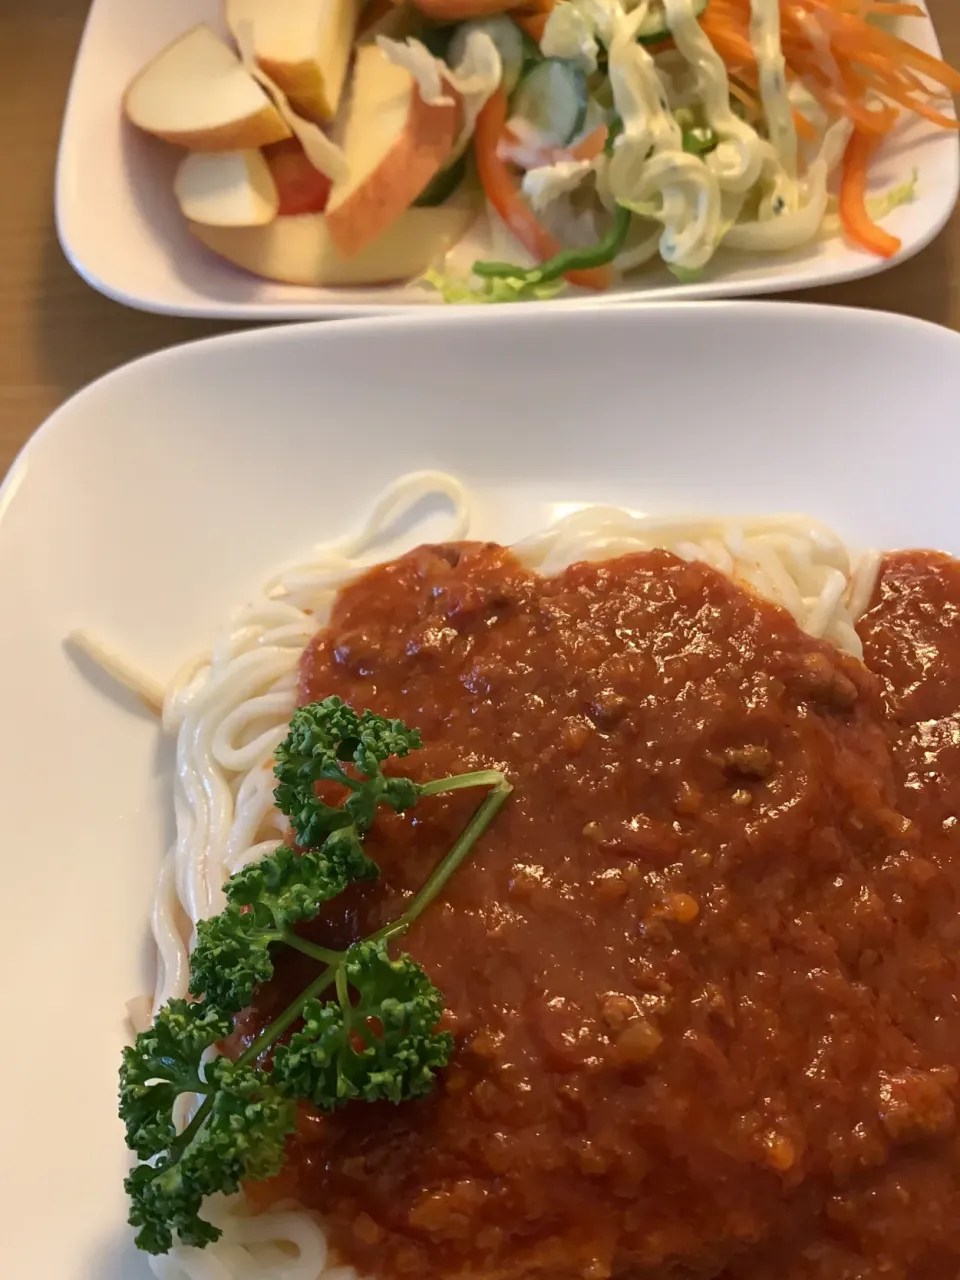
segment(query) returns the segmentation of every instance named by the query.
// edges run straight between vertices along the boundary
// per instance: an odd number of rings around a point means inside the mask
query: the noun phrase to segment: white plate
[[[61,643],[71,628],[89,627],[162,679],[211,636],[274,566],[356,523],[381,485],[408,469],[440,467],[461,475],[480,499],[472,533],[510,540],[541,525],[562,503],[591,500],[654,510],[802,510],[830,521],[854,543],[886,546],[932,544],[960,553],[956,479],[960,465],[960,336],[916,321],[820,307],[722,304],[630,307],[539,315],[508,308],[495,326],[471,312],[451,327],[442,315],[248,332],[162,352],[109,375],[62,407],[27,446],[0,492],[0,596],[5,603],[1,673],[0,801],[6,828],[3,882],[0,1150],[4,1155],[0,1275],[21,1280],[144,1280],[148,1267],[132,1246],[121,1185],[127,1159],[114,1106],[126,999],[150,986],[149,907],[160,855],[171,839],[171,757],[154,721],[72,658]]]
[[[127,305],[163,313],[255,320],[316,318],[387,312],[438,302],[433,291],[403,284],[359,289],[306,289],[259,280],[218,260],[191,237],[175,203],[171,187],[177,152],[140,134],[120,118],[122,90],[143,64],[172,38],[202,19],[219,26],[220,0],[93,0],[71,87],[61,141],[56,194],[58,231],[65,253],[75,268],[93,287]],[[879,192],[919,172],[918,200],[894,212],[885,225],[904,242],[899,256],[888,262],[834,239],[787,255],[721,255],[697,283],[680,286],[663,267],[640,273],[619,289],[602,296],[604,301],[716,298],[777,292],[840,282],[876,273],[919,252],[940,232],[954,208],[960,188],[960,152],[956,137],[918,120],[896,130],[870,170],[872,189]],[[935,56],[940,52],[932,24],[926,19],[907,19],[901,34]],[[481,236],[476,254],[463,252],[464,261],[491,255]],[[539,306],[583,306],[583,300],[571,298]]]

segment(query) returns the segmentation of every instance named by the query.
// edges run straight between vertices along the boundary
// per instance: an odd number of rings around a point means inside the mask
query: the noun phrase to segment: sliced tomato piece
[[[263,147],[263,151],[278,190],[279,200],[278,216],[324,212],[331,188],[331,180],[311,165],[298,139],[292,138]]]

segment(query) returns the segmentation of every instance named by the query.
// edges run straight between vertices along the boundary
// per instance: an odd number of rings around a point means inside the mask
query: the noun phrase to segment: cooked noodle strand
[[[274,850],[289,833],[286,821],[273,805],[272,759],[296,705],[298,666],[306,646],[329,617],[337,591],[371,563],[370,557],[400,526],[414,522],[406,545],[416,545],[416,517],[424,503],[442,500],[450,509],[448,540],[466,538],[470,525],[470,498],[459,480],[435,471],[404,476],[381,494],[359,534],[325,543],[271,577],[254,600],[235,613],[210,651],[187,660],[163,694],[155,683],[86,632],[73,633],[74,643],[162,715],[163,727],[177,738],[175,790],[176,841],[162,865],[152,919],[159,960],[153,1009],[188,992],[190,947],[197,922],[223,909],[223,882],[240,868]],[[854,624],[872,597],[880,556],[870,551],[854,565],[843,541],[827,526],[803,516],[729,518],[640,516],[615,506],[582,507],[517,543],[513,549],[524,566],[548,576],[575,562],[663,548],[688,561],[703,561],[787,610],[802,628],[859,657],[863,654]],[[326,1269],[327,1245],[317,1216],[295,1207],[251,1216],[242,1196],[211,1201],[208,1215],[224,1230],[221,1240],[203,1250],[180,1246],[150,1263],[158,1280],[318,1280],[358,1280],[351,1267]]]

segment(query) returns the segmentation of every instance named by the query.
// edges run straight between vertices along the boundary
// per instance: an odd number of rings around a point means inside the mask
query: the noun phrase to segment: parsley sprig
[[[286,1160],[286,1138],[295,1129],[298,1099],[328,1111],[354,1100],[400,1102],[426,1093],[453,1050],[452,1037],[436,1030],[444,1000],[421,967],[405,954],[391,959],[387,945],[405,932],[444,887],[504,803],[511,789],[502,772],[483,770],[420,783],[382,772],[387,758],[403,758],[422,745],[418,732],[366,710],[360,714],[333,697],[299,708],[276,755],[276,804],[290,819],[302,853],[284,846],[234,875],[225,886],[227,905],[219,915],[199,924],[191,964],[191,1000],[171,1000],[123,1054],[119,1106],[129,1146],[142,1161],[125,1180],[139,1247],[151,1253],[165,1253],[175,1241],[201,1247],[219,1238],[219,1229],[199,1214],[204,1198],[277,1173]],[[491,788],[472,818],[398,919],[340,952],[312,944],[295,931],[352,882],[375,879],[379,870],[362,845],[381,804],[401,813],[425,797],[468,787]],[[258,987],[272,977],[277,946],[291,947],[318,962],[318,973],[236,1061],[210,1054],[232,1029],[234,1015],[249,1005]],[[196,1095],[200,1101],[189,1123],[178,1133],[174,1110],[182,1094]],[[339,783],[348,793],[342,805],[330,805],[316,796],[316,784],[324,780]],[[285,1043],[276,1042],[300,1021]]]

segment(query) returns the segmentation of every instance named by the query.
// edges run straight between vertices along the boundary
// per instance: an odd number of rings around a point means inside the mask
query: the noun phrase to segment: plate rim
[[[66,192],[66,171],[73,154],[72,142],[79,112],[79,85],[99,15],[103,12],[103,0],[92,0],[75,57],[64,109],[56,159],[54,187],[55,226],[61,250],[74,271],[94,290],[122,305],[148,313],[198,319],[308,322],[314,320],[397,315],[407,317],[440,308],[437,300],[360,301],[306,300],[302,302],[220,301],[203,298],[181,300],[137,289],[135,283],[123,278],[113,279],[91,267],[76,239]],[[524,310],[536,313],[675,301],[687,303],[758,297],[845,284],[878,275],[906,263],[927,248],[942,233],[960,202],[960,137],[950,149],[950,174],[941,173],[951,196],[916,238],[906,243],[892,259],[876,257],[851,248],[849,260],[801,279],[774,276],[753,282],[715,280],[638,289],[608,295],[563,297],[524,303]],[[936,55],[943,54],[933,17],[926,11],[923,20]],[[447,313],[459,314],[480,308],[458,306],[441,308]]]
[[[534,309],[527,306],[494,310],[482,307],[464,309],[459,323],[464,326],[535,325],[540,331],[549,326],[581,323],[584,310],[621,320],[623,314],[634,315],[646,325],[678,313],[703,313],[733,317],[736,324],[762,314],[772,325],[804,315],[806,323],[835,326],[840,332],[869,327],[926,331],[928,338],[954,347],[960,361],[960,332],[922,317],[888,310],[806,301],[725,298],[719,299],[624,301],[615,307],[588,300],[579,308],[551,308],[534,319]],[[311,335],[321,343],[352,341],[360,345],[369,332],[415,329],[432,330],[447,324],[447,310],[421,307],[411,315],[408,311],[360,315],[348,326],[330,326],[322,319],[263,325],[189,339],[138,355],[103,373],[69,395],[40,422],[16,454],[0,485],[0,527],[12,497],[34,455],[59,431],[80,429],[64,425],[72,420],[79,401],[96,396],[103,386],[137,375],[141,367],[175,363],[189,351],[248,346],[281,345],[295,335]]]
[[[355,324],[259,327],[172,346],[131,361],[91,383],[53,412],[20,455],[0,493],[0,582],[23,607],[12,610],[6,680],[8,715],[7,776],[11,850],[26,837],[70,872],[51,902],[51,922],[63,921],[56,946],[36,926],[36,913],[19,913],[6,935],[9,956],[20,965],[45,956],[32,984],[10,981],[4,991],[13,1018],[62,996],[64,966],[80,945],[98,949],[87,1013],[94,1028],[79,1073],[89,1101],[64,1113],[46,1106],[41,1129],[35,1105],[59,1088],[60,1057],[42,1051],[62,1034],[62,1019],[41,1018],[31,1054],[9,1054],[4,1081],[27,1105],[7,1110],[0,1132],[28,1148],[9,1186],[12,1210],[0,1253],[11,1274],[66,1280],[150,1280],[145,1260],[135,1258],[120,1191],[127,1160],[115,1107],[115,1052],[124,1040],[123,1002],[141,987],[153,884],[169,819],[169,743],[159,770],[155,723],[76,670],[62,642],[72,627],[89,627],[161,678],[214,637],[222,623],[278,565],[356,520],[347,495],[328,519],[316,500],[314,467],[299,465],[296,449],[284,450],[267,492],[282,501],[290,476],[304,475],[293,527],[286,527],[258,488],[270,425],[242,393],[252,385],[265,405],[274,394],[270,370],[293,370],[287,406],[291,443],[304,442],[316,467],[330,456],[325,443],[356,404],[384,439],[396,438],[365,392],[385,403],[394,376],[405,389],[405,416],[424,420],[477,501],[475,532],[497,538],[502,505],[516,537],[557,498],[626,502],[612,488],[672,501],[670,480],[698,470],[710,510],[745,510],[723,481],[747,473],[715,426],[711,383],[676,423],[725,453],[722,478],[662,432],[670,460],[650,474],[644,434],[633,430],[639,394],[634,365],[645,338],[655,340],[656,372],[689,369],[691,323],[704,360],[733,351],[735,389],[757,366],[743,335],[750,333],[777,357],[776,378],[797,377],[794,340],[813,337],[820,360],[802,383],[844,438],[847,459],[862,436],[853,408],[869,387],[875,352],[887,353],[880,373],[923,399],[923,439],[941,438],[952,465],[938,468],[938,493],[949,495],[960,445],[944,395],[960,388],[960,334],[908,316],[811,304],[723,301],[698,304],[666,302],[536,316],[508,308],[495,328],[482,308],[448,329],[440,309],[413,317],[368,317]],[[425,374],[436,356],[424,337],[435,335],[449,352],[482,351],[470,370],[472,385],[485,387],[485,413],[500,412],[499,439],[508,440],[542,398],[542,379],[532,377],[522,355],[535,352],[540,371],[584,337],[598,357],[616,348],[599,388],[567,359],[567,381],[586,405],[605,399],[608,447],[598,449],[571,416],[577,455],[594,454],[598,494],[590,474],[567,464],[563,446],[528,432],[517,472],[508,453],[485,453],[451,423]],[[87,761],[69,792],[82,806],[30,804],[49,733],[39,688],[72,716],[89,716],[87,738],[74,738],[70,757]],[[889,474],[899,475],[912,441],[910,419],[873,394],[883,412]],[[234,400],[241,423],[239,474],[220,464],[235,425],[223,410],[229,370],[248,363],[253,373]],[[512,369],[528,383],[507,414],[491,362],[519,347]],[[382,468],[391,474],[444,462],[425,443],[410,451],[402,438]],[[131,511],[144,504],[135,482],[156,458],[145,518],[133,520],[131,561],[121,535]],[[51,890],[44,857],[15,860],[29,893]],[[826,506],[871,488],[839,467]],[[94,943],[73,906],[83,892],[100,895]],[[340,404],[319,431],[313,395],[328,380]],[[748,447],[763,425],[731,403],[732,426]],[[822,453],[807,449],[803,472],[808,494],[823,478]],[[373,344],[387,362],[384,378],[358,382]],[[184,503],[186,534],[169,538],[170,492]],[[771,511],[808,510],[816,519],[819,507],[768,496],[762,505]],[[937,503],[957,533],[947,550],[960,551],[960,524],[953,501]],[[170,386],[171,396],[139,412],[144,389]],[[171,407],[195,402],[199,409],[165,431]],[[48,1233],[50,1197],[59,1202],[65,1231]],[[206,426],[214,433],[217,451],[190,453]],[[220,562],[208,549],[237,542],[228,518],[246,532]],[[117,766],[116,783],[130,790],[120,801],[101,782]],[[253,520],[237,518],[237,486],[243,503],[258,500]],[[443,391],[463,378],[463,364],[450,363]],[[419,362],[412,375],[396,356],[406,351]],[[664,378],[659,411],[674,413]],[[37,1132],[59,1141],[55,1162]],[[926,519],[923,504],[912,502],[912,519]],[[840,400],[830,385],[835,375],[846,389]],[[78,858],[62,857],[72,834]],[[52,590],[36,575],[50,566]],[[210,519],[209,489],[220,518]]]

